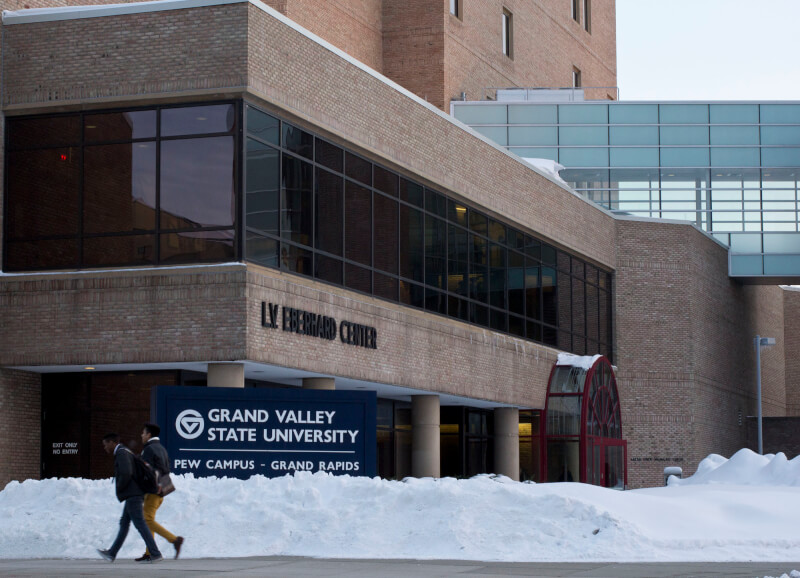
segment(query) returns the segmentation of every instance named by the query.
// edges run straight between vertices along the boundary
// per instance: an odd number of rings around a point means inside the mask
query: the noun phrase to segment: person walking
[[[143,562],[154,563],[163,561],[163,557],[156,544],[152,534],[149,530],[143,516],[143,492],[134,480],[135,463],[133,453],[119,441],[120,437],[115,433],[108,433],[102,439],[103,446],[106,452],[114,456],[114,471],[117,499],[124,504],[119,530],[116,538],[111,547],[106,550],[97,549],[100,556],[109,561],[114,561],[127,536],[131,521],[142,537],[150,554],[149,558]]]
[[[142,429],[141,437],[144,447],[141,458],[162,476],[169,474],[169,458],[166,450],[159,440],[160,428],[157,424],[146,423]],[[159,524],[155,519],[156,512],[163,502],[164,498],[160,495],[147,493],[144,497],[143,509],[145,522],[153,534],[159,534],[174,546],[176,560],[179,556],[184,540],[183,536],[176,536]],[[151,556],[150,551],[146,550],[144,555],[135,561],[146,562]]]

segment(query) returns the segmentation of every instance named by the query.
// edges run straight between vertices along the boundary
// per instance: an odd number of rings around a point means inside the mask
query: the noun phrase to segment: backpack
[[[133,472],[132,477],[134,481],[144,493],[156,494],[160,494],[160,487],[158,481],[158,473],[146,462],[138,455],[128,450],[133,459]]]

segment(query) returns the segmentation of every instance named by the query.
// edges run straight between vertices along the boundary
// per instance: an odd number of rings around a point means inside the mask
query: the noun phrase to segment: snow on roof
[[[602,355],[586,356],[582,356],[566,353],[559,353],[558,356],[556,365],[563,366],[569,366],[578,367],[588,371],[601,356]]]

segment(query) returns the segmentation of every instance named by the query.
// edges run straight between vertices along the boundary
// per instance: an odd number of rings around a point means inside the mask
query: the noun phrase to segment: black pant
[[[151,556],[160,558],[161,554],[155,542],[153,535],[150,531],[145,521],[143,513],[143,496],[134,496],[125,500],[123,511],[120,521],[120,526],[118,534],[114,542],[109,550],[110,554],[115,557],[121,548],[128,534],[131,521],[142,537]]]

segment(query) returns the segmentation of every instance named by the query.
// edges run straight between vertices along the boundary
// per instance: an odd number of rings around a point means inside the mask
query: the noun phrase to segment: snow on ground
[[[175,476],[177,491],[166,498],[157,519],[170,530],[186,537],[182,557],[232,557],[282,555],[340,558],[396,558],[501,561],[800,561],[800,456],[790,461],[782,454],[762,456],[743,449],[729,460],[713,454],[700,463],[697,475],[683,480],[671,479],[669,486],[621,492],[578,483],[531,484],[488,475],[462,480],[450,478],[395,481],[304,472],[273,479],[257,476],[247,480]],[[95,548],[108,548],[116,533],[121,508],[110,480],[50,479],[10,483],[0,494],[0,558],[96,558]],[[143,543],[133,527],[119,557],[130,558],[142,554]],[[173,548],[158,538],[168,556]]]

